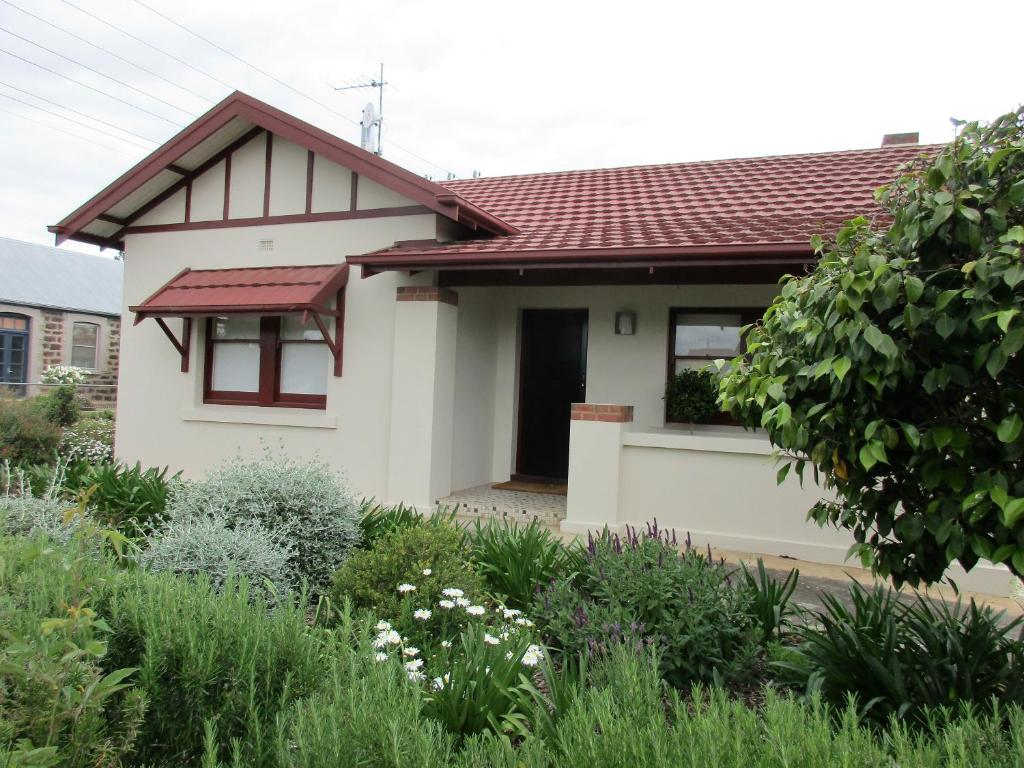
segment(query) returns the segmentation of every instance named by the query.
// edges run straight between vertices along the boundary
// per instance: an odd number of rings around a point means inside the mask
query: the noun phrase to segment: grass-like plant
[[[470,536],[473,561],[496,597],[512,607],[524,609],[530,605],[536,593],[566,571],[571,561],[567,547],[550,531],[535,519],[528,524],[520,525],[513,522],[492,520],[483,523],[477,520]]]
[[[994,704],[1024,704],[1024,642],[1018,636],[1024,617],[1005,623],[1004,616],[974,603],[949,605],[920,598],[911,603],[901,602],[896,594],[879,586],[870,590],[856,583],[849,592],[850,607],[834,595],[822,594],[825,610],[815,614],[807,625],[794,630],[801,643],[773,664],[782,680],[840,706],[851,695],[856,697],[861,716],[883,725],[892,717],[924,723],[928,708],[946,707],[957,713],[964,704],[988,709]]]
[[[762,643],[766,643],[775,638],[780,638],[787,630],[797,611],[791,600],[799,579],[799,569],[793,569],[781,581],[768,572],[762,559],[758,557],[756,571],[752,573],[745,563],[741,563],[744,589],[751,598],[750,611],[760,628]]]

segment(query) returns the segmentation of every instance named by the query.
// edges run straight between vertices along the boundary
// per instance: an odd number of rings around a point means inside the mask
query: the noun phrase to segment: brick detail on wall
[[[454,306],[458,306],[458,294],[453,290],[429,286],[401,286],[397,288],[396,301],[420,301],[441,302]]]
[[[85,382],[79,387],[79,392],[90,401],[93,407],[99,409],[114,408],[116,403],[118,372],[119,368],[120,318],[109,318],[107,322],[105,331],[106,335],[106,358],[101,363],[100,371],[88,375]]]
[[[594,421],[618,423],[629,423],[633,421],[634,406],[630,405],[596,404],[583,403],[573,403],[571,410],[571,420]]]

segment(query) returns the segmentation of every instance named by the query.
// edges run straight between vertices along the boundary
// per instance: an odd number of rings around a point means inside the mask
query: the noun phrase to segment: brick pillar
[[[388,501],[401,502],[432,510],[437,499],[451,493],[455,362],[458,296],[454,291],[427,286],[405,286],[397,289],[388,476]]]
[[[561,523],[561,529],[566,532],[581,533],[591,530],[599,530],[606,525],[615,531],[619,523],[619,489],[621,472],[622,436],[633,420],[633,405],[576,403],[571,408],[569,472],[566,519]]]

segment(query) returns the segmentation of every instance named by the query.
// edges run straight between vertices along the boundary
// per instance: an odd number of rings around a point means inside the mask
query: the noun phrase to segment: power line
[[[137,147],[147,151],[152,151],[152,148],[122,137],[117,136],[101,129],[90,126],[74,119],[23,100],[5,93],[0,93],[0,97],[8,99],[67,121],[74,124]]]
[[[94,140],[49,124],[6,109],[0,108],[0,112],[2,112],[45,127],[57,132],[65,134],[89,143],[133,158],[137,157],[136,155],[127,151],[110,146]]]
[[[87,10],[76,5],[68,0],[60,1],[83,14],[88,16],[112,29],[161,54],[219,84],[231,90],[237,90],[234,86],[210,74],[188,62],[156,46],[126,30]]]
[[[209,103],[210,99],[187,87],[183,86],[104,47],[94,43],[83,37],[21,7],[7,0],[0,0],[7,5],[25,14],[86,44],[162,81],[184,92],[192,95]]]
[[[335,110],[323,102],[313,97],[228,50],[167,15],[153,8],[141,0],[132,0],[138,5],[232,58],[322,108],[354,125],[361,125],[358,121],[354,120],[342,113]],[[392,146],[419,160],[444,172],[450,174],[449,170],[402,146],[392,141]]]
[[[161,115],[146,109],[126,100],[120,98],[88,84],[82,82],[62,73],[39,64],[0,47],[0,52],[54,75],[70,81],[80,86],[96,92],[116,101],[176,126],[183,127],[184,124]]]
[[[135,86],[117,79],[78,61],[31,40],[4,27],[0,26],[0,31],[12,36],[95,74],[161,103],[192,117],[197,117],[196,113],[191,112]]]
[[[68,106],[41,96],[35,93],[13,85],[4,81],[0,80],[0,85],[22,93],[52,105],[123,132],[157,145],[159,141],[123,128],[119,126],[75,109]]]

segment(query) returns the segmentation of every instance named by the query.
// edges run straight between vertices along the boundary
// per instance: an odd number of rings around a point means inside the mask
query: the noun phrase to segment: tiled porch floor
[[[557,526],[566,516],[566,497],[562,495],[503,490],[495,490],[490,483],[457,492],[435,501],[439,506],[450,509],[460,516],[467,517],[487,517],[504,518],[517,521],[528,521],[535,518],[546,524]]]

